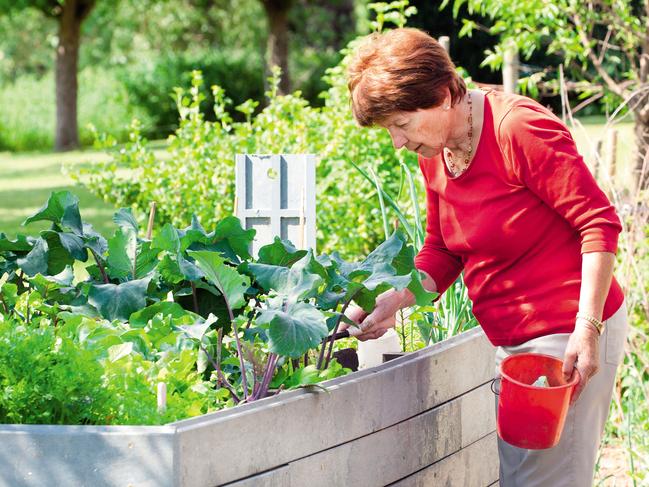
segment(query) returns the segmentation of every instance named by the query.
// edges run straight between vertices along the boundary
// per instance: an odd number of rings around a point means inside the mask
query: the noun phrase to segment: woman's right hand
[[[379,338],[390,328],[394,327],[396,323],[395,320],[397,311],[406,305],[410,294],[409,290],[405,289],[401,291],[390,290],[378,296],[374,310],[368,314],[359,307],[349,308],[346,313],[347,317],[352,321],[358,323],[358,327],[343,323],[339,326],[341,331],[347,329],[351,335],[362,341]]]

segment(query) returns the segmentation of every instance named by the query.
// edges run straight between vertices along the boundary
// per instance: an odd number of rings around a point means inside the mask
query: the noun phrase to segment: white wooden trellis
[[[289,240],[298,248],[311,248],[315,250],[316,238],[316,216],[315,155],[307,154],[283,154],[265,155],[237,154],[235,169],[236,192],[235,205],[235,214],[242,222],[244,228],[257,230],[251,253],[256,256],[260,247],[272,243],[275,236]]]

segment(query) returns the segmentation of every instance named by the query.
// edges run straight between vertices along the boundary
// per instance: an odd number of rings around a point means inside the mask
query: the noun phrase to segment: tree
[[[516,48],[527,59],[539,48],[562,57],[565,71],[585,80],[580,90],[593,100],[604,97],[622,99],[635,118],[636,154],[634,173],[637,186],[643,190],[649,187],[649,2],[636,0],[557,0],[550,2],[531,0],[453,0],[453,10],[456,17],[460,7],[466,4],[470,12],[474,11],[496,20],[489,31],[500,36],[500,42],[494,51],[488,53],[487,62],[496,67],[502,62],[505,49]],[[473,30],[481,27],[473,21],[464,19],[463,33],[470,35]],[[444,0],[442,8],[451,2]]]
[[[267,55],[269,67],[277,66],[281,68],[282,74],[279,86],[279,93],[286,94],[290,92],[290,80],[288,62],[289,53],[288,48],[289,43],[288,32],[288,15],[294,0],[260,0],[265,10],[268,22],[269,31],[267,45]]]
[[[37,9],[58,22],[58,43],[56,47],[56,72],[55,76],[56,84],[56,123],[55,150],[69,150],[79,146],[77,119],[77,94],[78,88],[77,73],[82,22],[92,10],[95,5],[95,0],[0,0],[0,9],[5,12],[12,10],[31,8]]]

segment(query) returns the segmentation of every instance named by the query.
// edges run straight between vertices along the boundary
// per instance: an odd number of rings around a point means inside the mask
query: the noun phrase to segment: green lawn
[[[65,166],[71,173],[83,167],[89,167],[95,162],[109,159],[105,153],[93,151],[76,151],[68,153],[21,154],[0,153],[0,231],[10,235],[25,233],[33,235],[49,225],[45,222],[32,223],[28,228],[20,226],[24,220],[44,205],[52,191],[67,189],[78,195],[83,219],[90,222],[98,231],[112,234],[114,227],[112,216],[114,208],[72,181],[70,177],[62,174]]]

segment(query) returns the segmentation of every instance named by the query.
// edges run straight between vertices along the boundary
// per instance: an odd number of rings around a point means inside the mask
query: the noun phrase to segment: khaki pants
[[[609,410],[618,365],[622,360],[627,330],[626,308],[624,303],[618,311],[605,322],[605,328],[600,338],[600,368],[598,373],[591,379],[575,404],[570,407],[560,442],[553,448],[542,450],[528,450],[515,447],[498,438],[498,445],[500,461],[500,487],[588,487],[592,485],[597,453]],[[496,376],[499,376],[498,366],[503,359],[512,354],[531,352],[547,354],[562,359],[570,334],[556,334],[537,338],[516,346],[498,347],[496,357]]]

